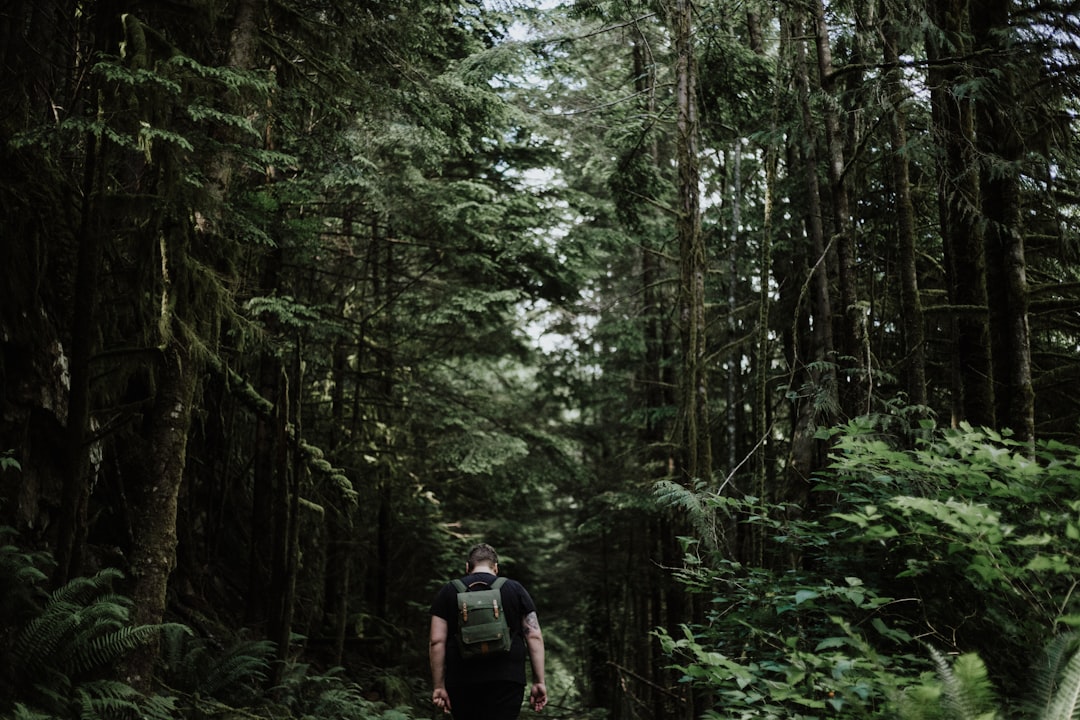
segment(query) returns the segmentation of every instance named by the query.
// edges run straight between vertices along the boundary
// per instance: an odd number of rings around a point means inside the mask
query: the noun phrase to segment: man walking
[[[457,641],[458,629],[461,619],[457,605],[458,588],[451,582],[443,586],[435,596],[431,609],[429,656],[433,685],[432,702],[446,713],[452,713],[454,720],[515,720],[519,716],[526,683],[525,658],[527,654],[531,666],[533,683],[529,695],[531,707],[538,712],[547,704],[544,664],[545,655],[543,639],[533,599],[520,583],[506,578],[499,589],[511,638],[509,650],[475,658],[465,658]],[[470,550],[461,583],[468,589],[488,589],[498,577],[498,555],[490,545],[480,543]]]

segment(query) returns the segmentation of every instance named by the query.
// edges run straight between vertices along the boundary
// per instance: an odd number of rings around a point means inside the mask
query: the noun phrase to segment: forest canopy
[[[426,636],[432,594],[462,568],[468,546],[487,541],[536,599],[548,649],[549,716],[596,719],[1074,717],[1080,692],[1075,581],[1080,541],[1080,163],[1078,151],[1080,14],[1071,0],[565,0],[231,0],[12,0],[0,8],[0,265],[5,269],[0,321],[0,715],[13,718],[432,717]]]

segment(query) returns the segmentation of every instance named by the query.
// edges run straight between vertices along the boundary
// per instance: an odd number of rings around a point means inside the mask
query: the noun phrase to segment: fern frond
[[[28,623],[16,637],[12,647],[12,654],[18,666],[35,675],[50,663],[64,639],[72,635],[79,619],[77,614],[78,606],[64,602],[50,601],[43,612]]]
[[[183,666],[185,660],[189,655],[188,649],[190,645],[189,641],[194,635],[193,631],[187,626],[178,624],[168,624],[162,628],[162,635],[159,654],[159,663],[170,672],[175,671]]]
[[[698,483],[691,489],[669,480],[662,480],[655,483],[654,495],[661,506],[670,508],[683,512],[690,521],[698,535],[710,548],[715,549],[721,545],[717,530],[717,509],[709,500],[711,499],[704,487],[704,483]]]
[[[1032,692],[1028,705],[1034,717],[1042,717],[1047,714],[1054,700],[1063,670],[1080,645],[1080,633],[1065,633],[1056,636],[1048,643],[1043,654],[1043,661],[1031,673]]]
[[[942,704],[943,689],[939,680],[926,678],[923,683],[905,688],[900,695],[897,702],[898,717],[902,720],[940,720],[944,715]]]
[[[944,704],[947,716],[959,720],[984,720],[995,717],[994,706],[994,690],[983,661],[975,653],[967,653],[958,657],[951,666],[941,653],[932,647],[930,651],[944,690]]]
[[[1074,652],[1065,668],[1058,686],[1043,720],[1073,720],[1080,709],[1080,653]]]
[[[275,651],[276,646],[272,641],[245,641],[235,647],[215,664],[209,671],[197,690],[202,694],[214,696],[223,691],[247,682],[266,679],[266,672],[269,668],[269,659]]]
[[[122,580],[123,574],[116,568],[106,568],[91,576],[74,578],[53,592],[50,596],[50,603],[68,603],[78,605],[85,605],[106,591],[111,590],[112,583]],[[126,604],[130,606],[130,601],[125,598]]]
[[[44,565],[47,557],[46,553],[33,553],[24,551],[12,544],[0,545],[0,579],[4,580],[7,588],[17,589],[34,586],[45,581],[47,577],[40,567]],[[0,538],[17,537],[19,532],[10,526],[0,526]]]
[[[141,718],[144,720],[173,720],[179,716],[178,709],[178,702],[177,698],[169,695],[151,695],[144,698],[140,705],[141,709]]]
[[[10,720],[54,720],[54,716],[50,714],[39,712],[21,703],[16,703]]]
[[[74,651],[71,657],[70,672],[79,673],[106,666],[157,635],[162,630],[160,625],[124,626],[112,632],[92,636],[88,635],[85,643],[72,644]]]
[[[76,689],[75,700],[80,710],[80,717],[86,720],[115,717],[139,717],[139,701],[141,694],[126,683],[113,680],[100,680],[83,684]]]

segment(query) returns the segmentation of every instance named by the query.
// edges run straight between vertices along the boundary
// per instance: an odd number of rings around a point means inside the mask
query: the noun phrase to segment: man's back
[[[517,581],[505,578],[499,589],[510,637],[509,650],[465,659],[456,638],[461,621],[457,587],[453,581],[443,584],[432,602],[429,652],[433,683],[433,702],[445,712],[452,712],[456,720],[513,720],[519,716],[526,681],[525,660],[529,659],[532,668],[533,684],[530,696],[532,707],[538,711],[546,705],[547,697],[544,676],[544,646],[534,602],[527,590]],[[470,551],[467,563],[467,574],[459,580],[466,587],[489,588],[499,576],[497,555],[491,546],[480,544]]]

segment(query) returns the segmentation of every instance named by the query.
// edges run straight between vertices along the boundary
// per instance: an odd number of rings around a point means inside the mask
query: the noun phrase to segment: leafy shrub
[[[843,548],[834,554],[840,569],[857,568],[882,592],[916,599],[905,607],[904,621],[912,633],[955,654],[974,650],[987,660],[990,672],[1008,695],[1022,695],[1028,666],[1055,633],[1080,621],[1072,610],[1074,579],[1080,562],[1080,449],[1057,442],[1040,442],[1029,446],[989,430],[966,427],[938,432],[919,440],[912,450],[891,448],[867,423],[850,424],[837,438],[832,471],[818,483],[820,492],[836,510],[829,518],[843,524],[830,526]]]
[[[731,499],[702,488],[689,490],[666,484],[658,490],[662,500],[692,514],[703,540],[686,539],[686,564],[679,577],[689,591],[702,595],[708,609],[704,624],[657,632],[683,676],[717,698],[711,717],[877,717],[909,712],[909,717],[976,717],[993,703],[984,693],[956,713],[942,707],[955,702],[956,688],[941,679],[968,678],[971,688],[999,687],[1006,712],[1013,714],[1038,673],[1030,670],[1040,651],[1061,627],[1077,623],[1072,592],[1080,540],[1080,450],[1057,442],[1021,444],[1004,435],[968,427],[938,432],[925,425],[906,435],[884,433],[882,424],[863,418],[835,432],[832,466],[815,480],[814,507],[798,509],[764,505],[757,498]],[[737,517],[768,535],[768,557],[799,559],[786,570],[746,567],[725,558],[709,540],[708,530],[724,517]],[[941,651],[965,660],[942,665]]]

